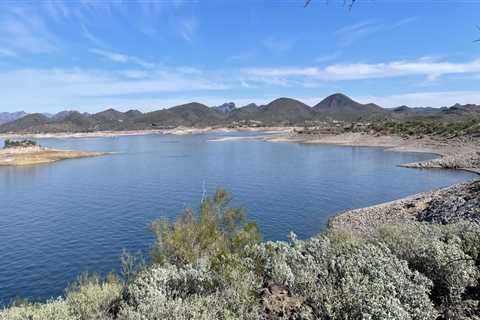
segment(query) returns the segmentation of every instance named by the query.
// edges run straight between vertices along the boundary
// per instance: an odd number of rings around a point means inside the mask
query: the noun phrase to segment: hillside
[[[11,112],[13,113],[7,112],[0,112],[0,125],[6,123],[14,121],[27,115],[28,114],[22,111],[18,111],[20,112]]]
[[[377,119],[381,119],[389,117],[389,112],[379,106],[372,103],[368,104],[361,104],[340,93],[337,93],[326,98],[312,108],[319,114],[322,119],[329,120],[354,121],[368,121]]]
[[[362,104],[340,93],[336,93],[324,99],[313,107],[307,105],[300,101],[289,98],[278,98],[265,105],[259,106],[251,104],[238,108],[232,103],[228,103],[215,107],[209,107],[203,104],[194,102],[146,113],[135,110],[121,112],[111,108],[95,114],[81,113],[77,111],[62,111],[50,117],[40,114],[30,114],[0,125],[0,133],[35,133],[78,132],[165,129],[181,126],[194,127],[229,126],[241,123],[255,122],[255,126],[290,126],[294,125],[302,126],[306,123],[323,121],[368,122],[388,121],[407,122],[416,121],[455,122],[476,121],[480,120],[480,106],[472,104],[464,105],[457,104],[451,107],[435,108],[414,108],[406,106],[402,106],[392,109],[383,108],[373,103]]]

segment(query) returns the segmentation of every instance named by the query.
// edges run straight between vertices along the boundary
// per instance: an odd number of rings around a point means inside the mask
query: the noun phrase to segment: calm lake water
[[[113,151],[117,154],[95,158],[64,161],[48,165],[20,168],[0,167],[0,305],[18,296],[39,300],[62,294],[64,288],[80,274],[87,271],[103,274],[118,268],[122,249],[147,251],[152,239],[147,227],[151,221],[161,216],[174,217],[186,207],[197,206],[202,195],[203,185],[210,194],[219,186],[233,192],[235,205],[246,207],[250,217],[258,222],[267,240],[285,240],[291,230],[301,238],[306,238],[321,232],[330,216],[340,211],[367,206],[471,179],[475,175],[464,172],[441,170],[423,170],[399,168],[398,164],[429,159],[435,155],[415,153],[397,153],[375,148],[306,145],[287,143],[272,143],[253,140],[211,141],[226,134],[210,134],[190,136],[142,136],[78,139],[50,139],[38,140],[42,145],[67,149]]]

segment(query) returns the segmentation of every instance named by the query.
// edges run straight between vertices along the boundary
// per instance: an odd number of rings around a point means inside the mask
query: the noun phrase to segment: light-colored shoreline
[[[51,163],[62,160],[73,159],[102,156],[108,154],[104,152],[91,152],[67,150],[61,150],[46,148],[38,146],[32,147],[20,147],[4,149],[0,150],[0,166],[27,166]]]
[[[70,133],[72,132],[58,133],[30,133],[8,134],[0,134],[0,138],[5,139],[39,139],[52,138],[56,139],[77,138],[115,137],[124,136],[160,135],[185,135],[204,134],[214,132],[246,132],[285,133],[292,130],[288,127],[273,127],[237,128],[215,127],[198,128],[188,127],[178,127],[173,129],[160,129],[142,130],[120,131],[106,131],[86,132]]]

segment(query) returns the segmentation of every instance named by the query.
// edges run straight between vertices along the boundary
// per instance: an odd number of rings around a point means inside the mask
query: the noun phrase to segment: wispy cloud
[[[289,51],[293,48],[295,41],[294,41],[290,39],[281,39],[273,37],[269,37],[264,40],[263,40],[262,44],[269,50],[274,53],[285,53]]]
[[[135,69],[111,72],[99,70],[72,68],[74,69],[21,69],[0,73],[0,86],[3,90],[0,105],[0,109],[8,109],[13,105],[19,108],[30,110],[35,109],[50,108],[57,105],[69,105],[80,108],[98,108],[103,104],[107,104],[111,101],[127,101],[131,103],[143,99],[145,95],[150,96],[178,93],[186,95],[200,91],[205,92],[224,90],[230,88],[222,81],[212,80],[210,76],[193,72],[187,68],[183,69],[176,69],[172,68],[152,70],[148,71]]]
[[[356,42],[376,33],[383,31],[392,30],[416,21],[418,19],[415,17],[409,17],[397,21],[392,23],[379,23],[375,21],[365,21],[346,26],[338,29],[335,33],[339,40],[339,44],[342,46],[347,46],[351,45]]]
[[[336,59],[341,56],[342,53],[339,51],[337,51],[332,53],[323,55],[318,57],[314,60],[317,63],[323,63],[331,61]]]
[[[102,49],[98,49],[94,48],[95,49],[90,49],[89,52],[103,57],[113,62],[120,63],[130,63],[138,65],[145,68],[152,68],[156,65],[154,64],[146,61],[142,59],[137,57],[119,53],[115,52],[107,51]]]
[[[3,48],[0,48],[0,56],[7,57],[15,57],[17,56],[16,53],[11,50]]]
[[[0,39],[0,46],[7,49],[12,52],[45,53],[50,53],[57,50],[57,39],[47,26],[43,18],[28,9],[22,8],[12,8],[0,14],[0,34],[2,35]]]
[[[192,42],[194,38],[197,28],[197,22],[195,18],[191,17],[192,18],[184,19],[182,20],[179,25],[179,33],[181,37],[185,40],[189,42]]]
[[[412,61],[395,61],[391,62],[370,64],[366,63],[338,64],[329,65],[324,68],[312,67],[292,67],[270,68],[252,68],[243,70],[244,73],[255,76],[271,78],[286,78],[284,79],[299,77],[310,78],[325,81],[357,80],[366,79],[391,78],[409,76],[424,76],[428,79],[432,80],[444,75],[455,74],[470,74],[480,72],[480,59],[475,60],[463,63],[447,62],[449,61],[437,62],[421,59]]]
[[[110,47],[102,40],[98,37],[94,35],[89,31],[85,25],[81,24],[82,34],[84,37],[92,43],[99,47],[106,48]]]

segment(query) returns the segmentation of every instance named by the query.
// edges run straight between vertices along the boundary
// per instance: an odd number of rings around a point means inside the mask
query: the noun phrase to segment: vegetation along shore
[[[43,147],[30,140],[15,141],[9,140],[5,140],[5,146],[0,152],[0,166],[25,166],[43,164],[69,159],[74,159],[99,156],[107,154],[103,152],[88,152],[82,151],[60,150]]]

